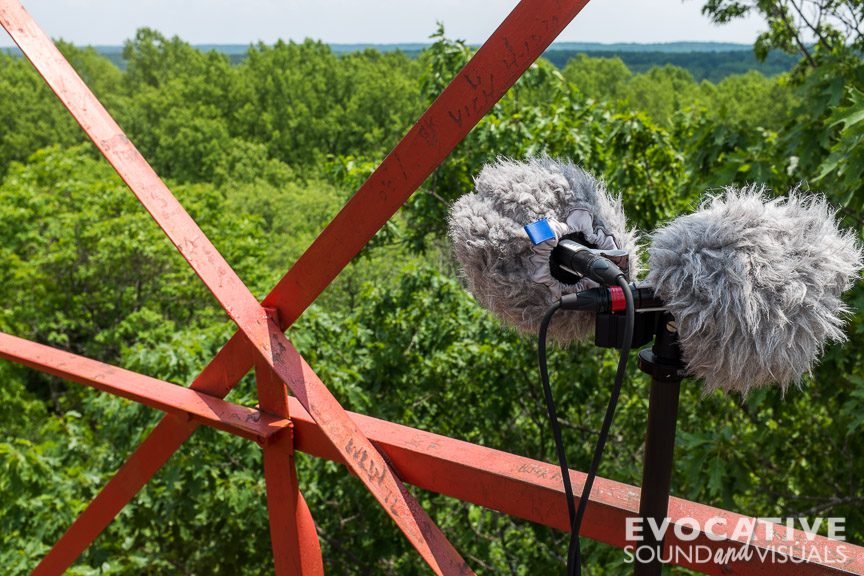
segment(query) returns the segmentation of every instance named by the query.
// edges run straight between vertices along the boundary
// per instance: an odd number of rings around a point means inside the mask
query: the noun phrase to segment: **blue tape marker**
[[[542,219],[523,227],[533,244],[536,245],[556,237],[549,223],[546,219]]]

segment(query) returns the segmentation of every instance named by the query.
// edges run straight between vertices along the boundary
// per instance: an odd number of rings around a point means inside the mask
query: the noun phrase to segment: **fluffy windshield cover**
[[[691,374],[704,380],[706,393],[718,388],[743,392],[776,382],[785,389],[811,370],[827,341],[844,341],[843,318],[847,310],[840,296],[858,279],[862,265],[861,247],[854,232],[839,230],[834,212],[822,196],[803,196],[794,191],[785,198],[767,199],[762,189],[752,187],[741,189],[729,188],[722,194],[709,198],[696,213],[676,219],[651,235],[647,283],[653,286],[676,319],[683,357]]]
[[[507,323],[526,333],[536,333],[546,309],[562,295],[595,286],[589,279],[574,284],[563,284],[551,277],[547,255],[562,236],[579,231],[591,242],[603,248],[620,247],[631,253],[629,278],[636,278],[636,234],[627,228],[620,197],[610,195],[601,182],[572,163],[543,157],[520,162],[504,159],[485,166],[476,178],[474,192],[463,196],[452,206],[449,221],[449,233],[455,256],[461,265],[467,287],[479,303]],[[594,329],[594,313],[563,311],[557,314],[549,328],[549,338],[563,344],[590,336]],[[535,247],[523,227],[542,219],[548,219],[556,237]]]

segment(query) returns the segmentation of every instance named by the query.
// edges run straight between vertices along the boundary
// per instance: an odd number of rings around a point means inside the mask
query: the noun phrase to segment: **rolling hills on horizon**
[[[745,51],[753,49],[751,44],[719,42],[682,41],[663,43],[608,43],[563,41],[553,43],[549,50],[558,50],[596,52],[649,52],[672,53]],[[432,44],[428,42],[417,42],[413,43],[329,43],[330,47],[337,53],[358,51],[369,48],[384,52],[399,50],[406,52],[420,51]],[[204,52],[213,50],[227,54],[244,54],[249,47],[258,43],[238,44],[205,43],[193,45]],[[122,53],[123,45],[106,45],[96,44],[92,47],[105,55]],[[3,51],[18,53],[17,48],[10,46],[2,46]],[[470,44],[475,47],[480,45]]]
[[[619,58],[635,73],[643,72],[655,66],[674,65],[688,70],[696,80],[708,80],[716,82],[729,75],[755,70],[769,76],[785,72],[791,69],[797,61],[797,57],[777,52],[771,53],[767,59],[761,62],[756,59],[749,44],[732,43],[684,41],[664,43],[606,43],[584,42],[556,42],[544,53],[544,57],[560,68],[571,59],[581,54],[605,58]],[[431,43],[393,43],[387,44],[365,43],[334,43],[328,45],[336,54],[343,54],[370,49],[382,52],[401,51],[414,58]],[[225,54],[236,64],[243,60],[251,44],[195,44],[196,48],[203,51],[214,51]],[[94,45],[94,49],[121,68],[125,68],[122,45]],[[5,47],[0,49],[9,53],[20,55],[16,47]]]

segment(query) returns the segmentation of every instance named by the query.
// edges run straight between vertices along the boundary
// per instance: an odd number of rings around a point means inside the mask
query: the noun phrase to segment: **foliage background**
[[[756,56],[782,50],[801,60],[790,73],[769,77],[753,71],[709,83],[671,65],[635,73],[619,59],[575,57],[559,69],[544,59],[534,65],[288,334],[346,408],[547,461],[554,459],[535,369],[534,342],[502,328],[461,288],[443,228],[449,202],[472,189],[472,175],[497,155],[516,157],[544,153],[570,158],[601,176],[622,195],[631,221],[644,232],[697,205],[704,193],[732,184],[763,183],[779,195],[796,186],[821,191],[837,206],[845,225],[861,232],[864,203],[864,73],[860,39],[829,13],[812,31],[787,2],[706,1],[705,15],[721,22],[757,10],[771,30],[757,42]],[[258,297],[263,296],[471,55],[472,48],[446,37],[442,27],[419,57],[370,50],[340,55],[316,41],[253,46],[239,63],[143,28],[125,45],[123,71],[88,47],[59,46]],[[0,330],[186,385],[233,332],[223,313],[26,62],[0,54]],[[849,540],[864,545],[864,363],[864,315],[851,316],[848,345],[830,347],[814,373],[784,398],[774,389],[744,398],[702,393],[694,381],[684,385],[672,491],[686,498],[758,516],[844,516]],[[0,372],[0,562],[8,574],[27,574],[160,417],[146,408],[2,362]],[[271,572],[260,450],[247,442],[202,428],[77,562],[72,574],[259,574]],[[425,569],[361,486],[335,464],[299,456],[300,483],[318,523],[328,572],[335,574],[420,574]],[[474,567],[484,573],[529,574],[562,572],[565,535],[440,496],[419,492],[417,496]],[[573,467],[586,469],[614,370],[614,356],[582,345],[552,352],[554,383]],[[639,483],[648,381],[633,369],[621,403],[601,474],[624,482]],[[590,542],[588,574],[619,574],[621,552]],[[254,406],[254,386],[247,378],[228,399]],[[855,311],[864,309],[864,292],[858,285],[848,297]],[[861,2],[836,2],[838,6],[861,12]]]

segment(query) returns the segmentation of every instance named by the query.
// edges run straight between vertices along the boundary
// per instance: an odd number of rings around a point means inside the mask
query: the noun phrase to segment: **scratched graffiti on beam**
[[[465,121],[469,121],[472,126],[484,115],[489,104],[497,101],[495,94],[495,78],[494,74],[480,70],[476,71],[466,71],[461,75],[474,94],[464,105],[457,109],[448,111],[448,115],[460,129]]]
[[[527,474],[539,478],[553,481],[557,481],[561,479],[561,475],[560,470],[556,470],[551,468],[534,464],[521,464],[517,471],[520,474]]]
[[[344,449],[351,459],[364,474],[369,481],[375,483],[385,489],[384,502],[394,516],[399,516],[399,511],[396,505],[399,499],[388,487],[384,485],[387,464],[382,460],[380,464],[376,466],[376,459],[381,456],[376,452],[370,452],[365,447],[359,446],[355,446],[353,437],[348,439]]]

